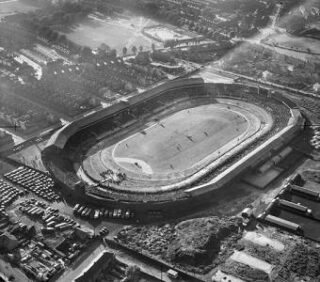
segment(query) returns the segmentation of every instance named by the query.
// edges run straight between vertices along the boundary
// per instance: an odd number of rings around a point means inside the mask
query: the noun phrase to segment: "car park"
[[[7,206],[9,205],[19,197],[25,194],[25,192],[17,188],[5,181],[1,179],[0,180],[0,205]]]
[[[29,190],[39,196],[51,202],[56,201],[61,201],[60,196],[52,190],[54,187],[54,183],[52,179],[47,175],[41,172],[36,171],[28,167],[24,167],[22,166],[10,172],[5,174],[4,177],[11,182],[23,187]]]

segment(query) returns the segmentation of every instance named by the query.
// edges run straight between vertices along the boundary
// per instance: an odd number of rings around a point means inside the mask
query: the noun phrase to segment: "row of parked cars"
[[[310,143],[315,149],[320,150],[320,126],[319,128],[318,126],[313,128],[313,135],[310,141]]]
[[[11,185],[2,179],[0,179],[0,209],[3,209],[8,206],[20,196],[21,196],[25,193],[23,191]]]
[[[73,209],[74,214],[77,216],[94,219],[106,218],[123,219],[131,219],[135,216],[133,212],[129,210],[119,209],[108,209],[104,208],[96,209],[84,206],[85,205],[76,204]]]
[[[38,196],[50,202],[59,201],[62,199],[58,194],[54,192],[52,188],[54,187],[54,181],[48,176],[42,173],[27,167],[22,166],[4,175],[5,178],[13,183],[17,184],[30,191],[34,193]]]
[[[30,217],[39,218],[44,224],[44,228],[42,229],[42,233],[50,234],[51,233],[55,233],[55,231],[64,231],[70,229],[74,229],[72,228],[80,226],[76,221],[69,217],[61,214],[60,215],[58,210],[50,207],[45,203],[32,198],[21,203],[19,209],[22,212],[30,216]]]

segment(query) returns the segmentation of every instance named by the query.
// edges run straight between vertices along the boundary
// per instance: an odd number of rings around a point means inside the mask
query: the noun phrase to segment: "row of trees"
[[[135,55],[137,54],[138,48],[136,46],[132,46],[131,48],[131,52]],[[126,56],[128,53],[128,49],[126,46],[122,48],[122,52],[123,56]],[[143,47],[141,44],[139,47],[139,52],[143,52]],[[155,45],[153,44],[152,43],[152,47],[153,51],[155,49]]]

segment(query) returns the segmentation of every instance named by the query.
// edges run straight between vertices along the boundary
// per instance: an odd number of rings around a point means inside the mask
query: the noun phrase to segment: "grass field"
[[[88,46],[94,49],[99,47],[103,43],[107,44],[111,48],[116,49],[121,55],[123,46],[128,48],[128,53],[131,53],[131,48],[135,45],[138,49],[140,45],[145,50],[150,50],[152,41],[141,33],[142,28],[153,23],[153,21],[140,16],[131,15],[129,18],[114,18],[98,19],[94,17],[88,18],[84,21],[80,23],[70,32],[65,35],[74,42],[81,45]]]
[[[9,15],[11,15],[19,13],[25,13],[29,12],[34,11],[39,8],[37,5],[37,3],[34,3],[34,5],[30,4],[33,3],[31,1],[27,3],[22,1],[16,0],[0,0],[0,19]]]
[[[238,113],[231,110],[220,108],[218,104],[210,104],[184,110],[176,113],[158,122],[151,125],[143,131],[134,134],[116,144],[113,149],[112,156],[115,161],[122,167],[127,170],[149,174],[165,174],[175,172],[181,172],[196,165],[205,158],[242,134],[248,129],[248,122],[245,117]]]

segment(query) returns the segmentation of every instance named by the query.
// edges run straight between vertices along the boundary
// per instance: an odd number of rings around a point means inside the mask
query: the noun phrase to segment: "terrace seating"
[[[142,194],[138,194],[134,191],[132,191],[132,193],[125,191],[127,192],[122,192],[119,190],[113,189],[111,188],[107,189],[106,187],[98,186],[89,186],[86,191],[90,194],[98,196],[106,199],[110,199],[114,200],[121,199],[121,201],[129,202],[144,201],[149,202],[153,202],[168,201],[168,198],[177,200],[185,198],[185,194],[183,192],[175,191],[163,193],[149,193],[147,192]],[[143,201],[141,197],[142,195],[144,196],[144,200]]]

